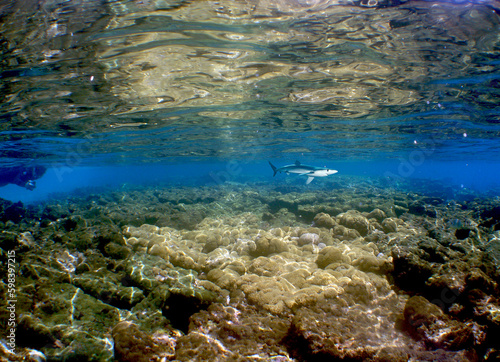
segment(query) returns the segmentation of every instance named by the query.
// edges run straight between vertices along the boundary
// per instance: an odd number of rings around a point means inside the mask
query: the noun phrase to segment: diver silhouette
[[[45,173],[47,169],[46,166],[36,165],[34,166],[24,166],[4,167],[0,167],[0,187],[6,186],[8,184],[15,184],[19,186],[23,187],[29,190],[33,190],[36,188],[36,184],[35,180],[41,178]]]

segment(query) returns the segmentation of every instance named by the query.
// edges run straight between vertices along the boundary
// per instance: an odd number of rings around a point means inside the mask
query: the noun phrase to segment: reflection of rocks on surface
[[[28,127],[60,133],[76,143],[76,147],[94,154],[121,154],[140,159],[185,156],[238,156],[252,154],[256,140],[265,148],[281,137],[281,133],[318,131],[332,158],[346,158],[344,140],[352,140],[351,146],[361,157],[370,156],[371,150],[394,151],[394,144],[411,152],[411,148],[400,143],[400,134],[411,138],[414,133],[429,134],[422,128],[427,122],[441,128],[443,141],[455,137],[456,129],[445,124],[464,121],[461,112],[441,113],[441,109],[457,102],[465,104],[464,109],[489,109],[497,106],[498,79],[482,78],[495,70],[499,1],[320,0],[312,1],[285,0],[165,1],[122,1],[101,3],[76,0],[66,7],[58,2],[25,0],[26,7],[16,4],[4,7],[2,39],[5,44],[6,56],[2,61],[7,96],[3,106],[7,115],[14,109],[16,116],[0,125],[6,132],[12,127]],[[123,147],[119,137],[104,137],[104,133],[121,132],[123,128],[158,132],[158,137],[134,137],[134,147]],[[291,145],[286,151],[323,152],[318,146]],[[482,112],[469,112],[466,116],[473,122],[483,123]],[[475,82],[462,82],[465,68],[469,77],[477,77],[482,88],[478,89]],[[324,122],[325,118],[356,119],[354,131],[352,122]],[[489,138],[488,129],[475,129],[477,138]],[[409,125],[401,126],[396,119],[409,115]],[[21,150],[14,151],[25,158],[39,155]],[[376,142],[369,135],[384,135],[387,142]],[[321,136],[332,132],[340,133],[344,138]],[[252,129],[264,129],[257,139]],[[193,142],[186,146],[186,131]],[[53,82],[54,76],[69,82]],[[21,74],[27,82],[17,82]],[[74,59],[81,59],[75,69]],[[13,206],[11,216],[17,215]],[[166,139],[163,128],[169,131]]]
[[[494,338],[500,330],[499,276],[493,261],[482,249],[495,247],[496,233],[493,213],[486,213],[480,201],[462,201],[460,206],[447,204],[441,199],[401,194],[388,190],[374,192],[372,183],[366,191],[341,187],[330,191],[318,190],[313,193],[282,192],[261,187],[259,194],[241,186],[189,189],[148,190],[103,194],[31,209],[34,219],[25,217],[20,225],[7,221],[0,239],[1,249],[15,248],[20,255],[18,285],[19,332],[20,357],[29,347],[41,350],[49,359],[63,359],[75,354],[99,360],[134,360],[138,354],[153,358],[163,356],[168,360],[244,360],[253,358],[296,361],[330,359],[369,360],[472,360],[499,355]],[[468,227],[471,231],[466,239],[458,239],[455,233],[457,227]],[[415,202],[424,206],[425,212],[408,206]],[[196,215],[189,224],[178,221]],[[157,225],[146,224],[144,220],[154,221]]]
[[[371,120],[398,114],[421,114],[459,100],[477,108],[477,103],[494,105],[495,96],[487,96],[485,91],[479,98],[471,88],[460,86],[454,82],[444,85],[442,79],[462,79],[464,66],[479,76],[489,69],[476,55],[479,48],[485,57],[488,49],[494,49],[496,39],[492,30],[498,28],[498,20],[491,10],[495,3],[458,5],[443,1],[434,3],[375,0],[334,1],[262,1],[186,2],[167,10],[157,8],[154,3],[130,9],[154,18],[168,17],[179,24],[175,31],[144,30],[143,24],[137,24],[138,14],[115,16],[108,26],[114,43],[105,38],[98,61],[107,70],[104,76],[112,95],[126,102],[129,108],[119,105],[121,114],[177,108],[191,108],[188,118],[182,114],[170,117],[151,115],[153,121],[137,123],[141,127],[175,124],[181,126],[188,121],[206,127],[207,135],[198,135],[200,141],[212,136],[211,131],[216,129],[218,139],[227,144],[225,155],[232,150],[237,154],[248,154],[247,146],[254,138],[242,132],[225,132],[243,118],[248,128],[262,127],[261,119],[276,119],[279,124],[299,130],[303,127],[297,120],[305,119],[316,130],[324,130],[328,125],[322,123],[324,118],[355,118],[360,120],[356,133],[372,131],[375,127],[381,134],[392,135],[397,125],[374,126]],[[192,146],[195,154],[219,154],[220,150]],[[352,134],[352,125],[337,123],[334,131]],[[134,126],[129,117],[124,116],[115,126]],[[189,21],[206,24],[206,28],[191,28]],[[263,125],[271,134],[275,127],[272,121]],[[428,39],[433,39],[435,47],[429,50]],[[260,107],[263,99],[269,107]]]

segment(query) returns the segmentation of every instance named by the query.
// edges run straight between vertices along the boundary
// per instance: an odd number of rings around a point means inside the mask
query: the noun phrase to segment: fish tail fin
[[[273,170],[273,173],[274,171],[273,177],[275,176],[277,172],[277,168],[269,161],[268,161],[270,165]]]

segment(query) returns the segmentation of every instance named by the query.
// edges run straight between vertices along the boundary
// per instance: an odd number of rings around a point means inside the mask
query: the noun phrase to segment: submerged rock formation
[[[17,284],[18,350],[10,359],[25,358],[33,348],[50,360],[76,358],[104,361],[130,361],[158,359],[183,361],[204,360],[250,360],[310,361],[332,359],[357,361],[408,360],[470,361],[495,358],[499,355],[495,337],[500,330],[500,279],[493,253],[484,252],[498,247],[496,225],[478,200],[458,206],[419,198],[440,219],[409,209],[399,216],[393,207],[415,197],[387,189],[379,207],[364,212],[363,192],[345,189],[298,195],[260,188],[258,195],[249,188],[238,187],[239,196],[226,197],[235,189],[220,187],[212,190],[210,199],[203,196],[206,190],[143,190],[143,200],[137,192],[108,193],[31,208],[19,224],[4,222],[0,242],[2,250],[16,250],[19,256]],[[206,216],[181,225],[176,214],[187,216],[191,213]],[[471,232],[462,240],[455,232],[457,226],[467,225]],[[305,223],[298,216],[305,209],[316,213]],[[286,198],[285,209],[273,207],[276,198]],[[235,199],[252,208],[252,212],[233,204]],[[165,217],[153,217],[160,209],[169,210]],[[133,214],[143,206],[148,204],[147,213]],[[468,210],[474,210],[477,222],[472,220]],[[366,197],[374,200],[371,185]],[[141,222],[155,219],[156,225]]]

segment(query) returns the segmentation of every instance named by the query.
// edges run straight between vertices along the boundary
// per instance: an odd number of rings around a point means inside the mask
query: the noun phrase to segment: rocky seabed
[[[63,202],[26,207],[4,201],[0,209],[3,228],[0,241],[3,259],[8,250],[15,250],[18,258],[16,350],[12,353],[3,342],[0,357],[2,361],[409,361],[468,361],[499,360],[500,354],[496,337],[500,331],[499,275],[498,264],[500,208],[494,200],[463,195],[462,201],[450,201],[438,197],[370,187],[305,193],[272,189],[257,193],[253,188],[233,185],[211,189],[155,189],[120,191],[76,197]],[[6,328],[7,312],[1,310],[2,327]],[[3,282],[0,289],[4,295],[8,286]]]

